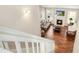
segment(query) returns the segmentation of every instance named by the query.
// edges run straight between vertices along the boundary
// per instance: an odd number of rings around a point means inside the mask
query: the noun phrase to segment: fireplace
[[[62,25],[62,20],[57,19],[59,20],[57,20],[57,25]]]

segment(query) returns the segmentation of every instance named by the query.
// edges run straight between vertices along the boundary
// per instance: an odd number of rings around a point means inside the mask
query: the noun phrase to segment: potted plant
[[[71,21],[74,19],[70,18],[69,19],[70,21],[70,25],[71,25],[75,24]]]

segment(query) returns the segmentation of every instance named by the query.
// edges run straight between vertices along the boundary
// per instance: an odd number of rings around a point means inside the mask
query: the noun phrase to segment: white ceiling
[[[75,9],[79,9],[79,5],[42,5],[42,7],[51,8],[70,8]]]

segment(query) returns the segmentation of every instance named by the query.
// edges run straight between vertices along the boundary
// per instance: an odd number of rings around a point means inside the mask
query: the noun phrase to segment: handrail
[[[11,37],[15,38],[19,37],[17,38],[24,40],[22,39],[29,38],[29,41],[30,39],[34,41],[33,39],[40,39],[35,41],[41,41],[39,40],[45,41],[52,42],[52,40],[44,38],[34,35],[23,32],[13,29],[6,27],[0,27],[0,35],[1,33],[0,38],[3,37],[4,35],[7,39],[7,37],[10,38]],[[9,38],[8,40],[10,40]],[[2,39],[0,39],[0,40],[1,40]],[[12,40],[11,39],[11,41],[12,41]]]

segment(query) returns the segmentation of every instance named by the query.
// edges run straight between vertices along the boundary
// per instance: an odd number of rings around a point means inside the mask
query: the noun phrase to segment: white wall
[[[0,6],[0,26],[4,26],[17,29],[21,31],[22,31],[32,34],[40,36],[40,7],[39,6],[35,6],[31,5],[33,6]],[[24,9],[26,8],[26,9],[31,11],[30,12],[27,16],[24,17],[23,10]]]
[[[78,9],[68,8],[63,8],[59,7],[61,8],[53,7],[49,8],[45,7],[40,7],[43,8],[50,9],[52,16],[52,24],[53,22],[56,26],[57,24],[56,25],[57,19],[59,19],[63,21],[62,24],[63,22],[62,26],[67,26],[68,25],[67,22],[67,15],[69,10],[74,11],[78,11]],[[65,16],[64,17],[62,16],[60,17],[56,16],[56,12],[55,14],[56,10],[56,9],[60,9],[65,11]],[[44,9],[42,13],[43,15],[44,13]],[[51,10],[52,10],[52,11],[51,12]],[[77,17],[78,19],[78,16]],[[77,20],[77,19],[76,18],[76,20]]]
[[[55,14],[56,10],[57,9],[59,9],[59,8],[55,8],[51,8],[41,7],[43,12],[42,13],[43,16],[45,11],[44,8],[45,8],[51,11],[51,19],[53,24],[58,25],[56,23],[58,18],[59,19],[63,21],[62,27],[63,26],[67,24],[66,22],[67,18],[66,20],[67,13],[67,9],[60,8],[60,9],[65,10],[63,11],[65,11],[65,16],[64,17],[60,17],[56,16],[56,12]]]
[[[79,53],[79,19],[78,22],[77,32],[74,45],[73,52],[75,53]]]
[[[57,25],[57,19],[62,20],[62,25],[60,26],[65,26],[66,24],[66,16],[67,12],[66,9],[60,8],[54,8],[54,24]],[[65,12],[65,16],[57,16],[56,14],[56,10],[59,9],[66,11]]]

